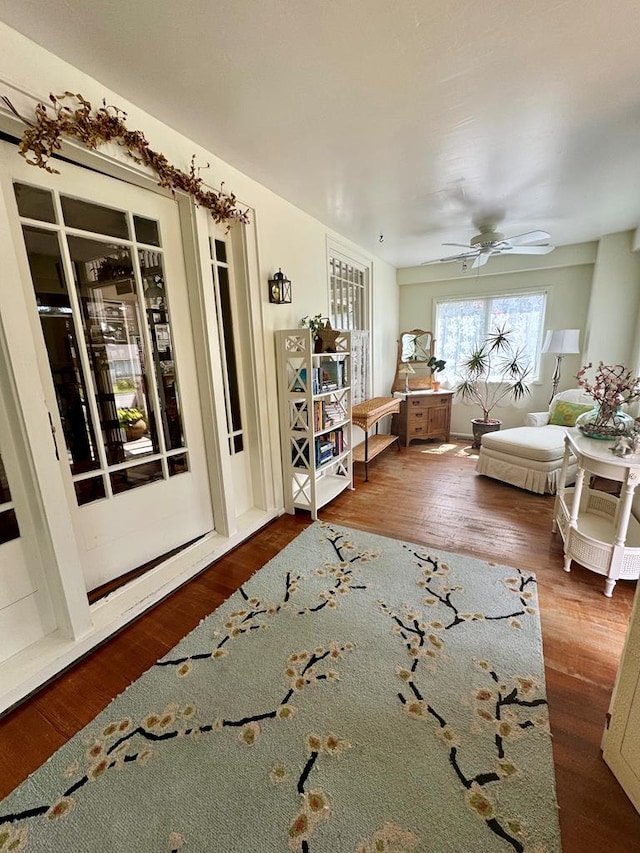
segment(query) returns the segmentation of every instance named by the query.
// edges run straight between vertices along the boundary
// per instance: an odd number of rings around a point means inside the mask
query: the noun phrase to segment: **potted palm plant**
[[[117,409],[118,418],[120,426],[125,429],[127,440],[131,441],[142,437],[147,432],[147,426],[144,413],[139,409],[132,407],[125,407]]]
[[[525,362],[522,350],[513,346],[511,340],[511,332],[499,327],[485,338],[473,351],[462,365],[463,379],[456,387],[455,392],[465,402],[476,404],[481,408],[483,417],[472,419],[473,447],[479,449],[483,433],[501,429],[502,421],[491,416],[493,409],[501,402],[510,398],[516,402],[530,395],[530,387],[525,383],[531,371],[529,365]]]

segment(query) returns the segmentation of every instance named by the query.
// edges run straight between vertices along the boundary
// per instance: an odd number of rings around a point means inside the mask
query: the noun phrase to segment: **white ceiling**
[[[585,241],[640,225],[640,4],[635,0],[394,0],[66,0],[0,0],[0,19],[196,141],[339,232],[397,266],[409,266],[456,251],[441,248],[442,241],[467,242],[476,231],[471,218],[480,211],[495,210],[504,214],[499,230],[508,236],[534,229],[549,230],[556,245]]]

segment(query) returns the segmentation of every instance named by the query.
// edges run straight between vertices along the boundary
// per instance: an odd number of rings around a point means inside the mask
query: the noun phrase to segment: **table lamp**
[[[398,373],[400,376],[404,375],[405,379],[405,393],[409,394],[409,384],[408,386],[409,375],[415,373],[414,368],[410,364],[402,361],[398,367]]]

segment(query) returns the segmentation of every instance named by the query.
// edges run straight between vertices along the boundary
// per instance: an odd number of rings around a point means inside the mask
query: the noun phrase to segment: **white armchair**
[[[564,442],[565,428],[574,426],[577,415],[592,408],[594,400],[580,389],[571,389],[557,394],[553,399],[547,411],[530,413],[525,416],[525,426],[484,434],[476,469],[479,473],[536,493],[555,493],[564,454]],[[569,466],[566,483],[574,482],[578,464]]]
[[[573,426],[578,415],[591,409],[595,401],[581,389],[577,388],[564,391],[555,395],[546,411],[528,413],[525,417],[524,422],[525,426],[533,426],[537,427],[551,425],[564,427]]]

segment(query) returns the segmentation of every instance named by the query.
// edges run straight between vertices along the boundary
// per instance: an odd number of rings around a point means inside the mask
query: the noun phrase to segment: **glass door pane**
[[[0,457],[0,544],[19,538],[20,534],[15,511],[12,502],[7,478],[1,456]]]
[[[178,380],[166,290],[160,228],[157,221],[62,195],[56,208],[56,195],[22,185],[15,185],[21,211],[48,224],[39,227],[23,222],[23,233],[76,496],[79,505],[114,496],[137,487],[189,471],[183,428]],[[49,222],[63,220],[74,232]],[[144,249],[136,241],[142,239],[149,241]]]

